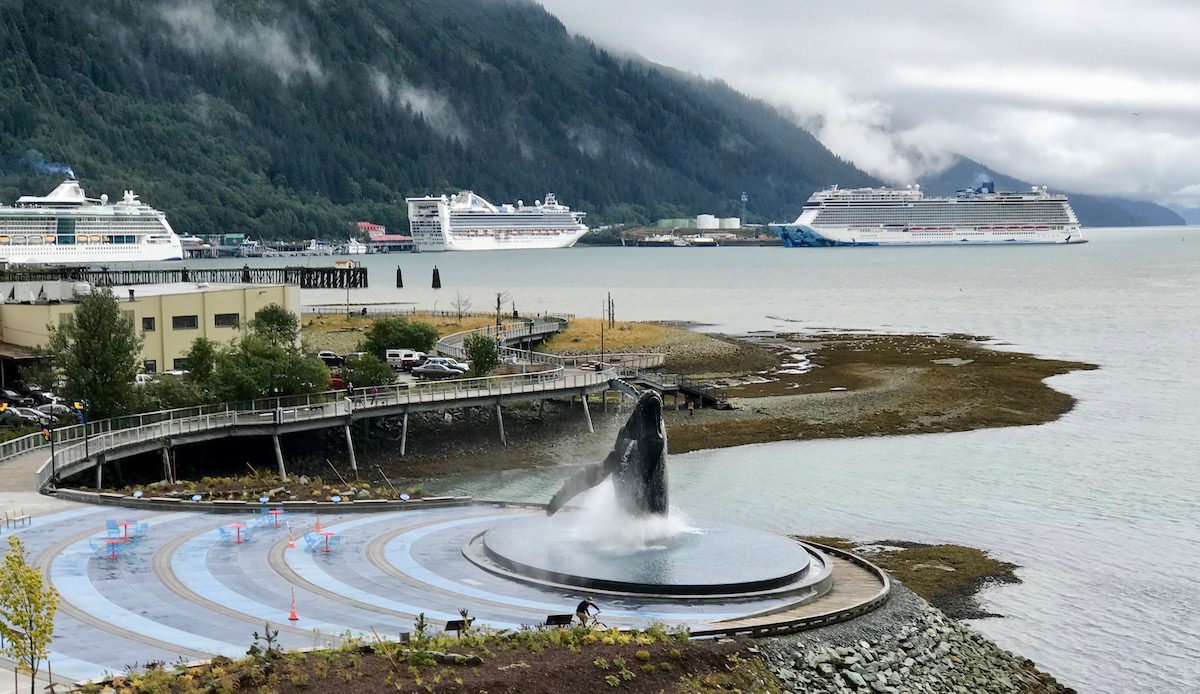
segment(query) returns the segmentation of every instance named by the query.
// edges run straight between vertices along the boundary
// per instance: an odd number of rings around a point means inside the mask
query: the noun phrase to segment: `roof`
[[[21,360],[40,359],[42,355],[39,355],[30,348],[5,342],[0,342],[0,359]]]
[[[134,298],[152,296],[179,295],[200,293],[212,291],[235,290],[288,286],[282,283],[267,284],[257,283],[252,284],[244,283],[208,283],[186,282],[129,285],[111,286],[112,293],[119,299],[126,297],[131,289],[134,293]]]

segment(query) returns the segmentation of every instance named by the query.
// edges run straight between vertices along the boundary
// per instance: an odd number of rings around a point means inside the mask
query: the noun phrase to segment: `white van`
[[[394,369],[407,371],[420,364],[424,361],[427,355],[423,352],[405,349],[388,349],[385,353],[386,361]]]

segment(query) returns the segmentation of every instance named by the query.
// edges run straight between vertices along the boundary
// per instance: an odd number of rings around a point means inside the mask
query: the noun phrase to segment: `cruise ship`
[[[925,197],[917,185],[901,189],[879,188],[842,189],[835,186],[811,195],[795,222],[775,227],[787,247],[820,246],[954,245],[999,244],[1057,244],[1085,242],[1078,219],[1065,195],[1048,193],[1045,186],[1034,186],[1028,193],[996,192],[991,182],[960,191],[954,197]]]
[[[553,193],[548,193],[544,201],[537,201],[530,207],[519,201],[515,204],[494,205],[473,192],[465,191],[450,196],[407,198],[411,237],[417,251],[529,249],[570,247],[588,231],[581,221],[585,213],[571,211],[569,207],[558,203]]]
[[[180,260],[184,257],[181,240],[174,232],[163,213],[140,201],[132,191],[125,191],[121,201],[110,204],[106,194],[97,199],[87,198],[78,180],[66,179],[46,196],[21,196],[14,206],[0,206],[0,261],[15,264],[89,264],[115,262]]]

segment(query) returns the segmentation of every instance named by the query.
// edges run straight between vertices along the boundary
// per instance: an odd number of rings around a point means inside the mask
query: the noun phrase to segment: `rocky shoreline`
[[[962,694],[1072,694],[1076,691],[1058,683],[1054,677],[1037,669],[1033,661],[1000,648],[966,624],[949,617],[900,584],[893,584],[892,595],[881,609],[848,622],[763,641],[749,650],[760,655],[787,690],[793,692],[843,694],[942,694],[950,692]]]

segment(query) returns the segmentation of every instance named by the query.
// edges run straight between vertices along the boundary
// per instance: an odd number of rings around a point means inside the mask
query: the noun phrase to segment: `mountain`
[[[1151,202],[1112,197],[1095,196],[1073,193],[1066,193],[1083,227],[1167,226],[1185,224],[1184,219],[1177,213],[1163,206]],[[961,156],[950,167],[935,175],[921,181],[924,192],[939,195],[949,195],[960,189],[977,186],[984,181],[994,181],[998,190],[1027,191],[1032,184],[994,171],[984,165]]]
[[[568,205],[589,212],[589,222],[648,220],[707,212],[737,216],[745,190],[751,220],[792,219],[811,192],[835,181],[848,186],[877,184],[874,179],[838,157],[771,107],[715,82],[684,78],[612,55],[567,32],[558,20],[533,3],[515,0],[293,2],[288,0],[92,0],[65,11],[55,2],[0,0],[0,200],[51,190],[68,164],[93,196],[133,188],[149,203],[165,211],[179,234],[241,231],[258,238],[346,237],[357,219],[407,229],[405,196],[471,189],[496,202],[531,201],[552,190]]]
[[[1200,207],[1194,208],[1187,208],[1172,204],[1171,209],[1182,217],[1187,224],[1194,225],[1200,225]]]

